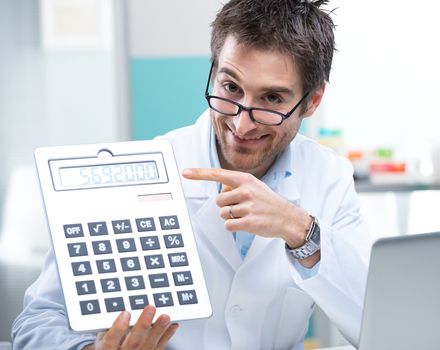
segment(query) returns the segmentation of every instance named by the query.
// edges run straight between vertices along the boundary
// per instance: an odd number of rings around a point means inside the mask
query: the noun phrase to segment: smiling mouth
[[[235,141],[239,143],[243,143],[247,144],[252,143],[257,143],[262,140],[268,137],[268,135],[250,136],[240,136],[231,129],[229,128],[230,131],[233,136]]]

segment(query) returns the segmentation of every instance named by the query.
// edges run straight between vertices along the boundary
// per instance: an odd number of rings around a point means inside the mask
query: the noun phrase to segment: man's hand
[[[225,228],[230,232],[245,231],[265,237],[279,237],[286,241],[290,247],[297,247],[302,245],[311,222],[310,216],[301,208],[296,206],[274,192],[264,183],[249,173],[220,169],[202,168],[184,169],[183,174],[186,179],[215,181],[223,184],[223,189],[216,199],[216,203],[220,209],[220,215],[225,221]]]
[[[99,333],[95,342],[95,344],[86,346],[83,350],[151,350],[159,350],[164,349],[166,345],[178,328],[178,324],[171,324],[170,319],[168,315],[163,315],[159,316],[155,323],[152,322],[156,311],[154,306],[148,305],[144,309],[135,325],[129,330],[130,313],[126,311],[122,312],[115,321],[112,326],[108,331]]]

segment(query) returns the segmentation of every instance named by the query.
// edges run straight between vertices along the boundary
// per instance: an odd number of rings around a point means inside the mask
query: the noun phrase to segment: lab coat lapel
[[[197,226],[197,230],[203,234],[203,236],[217,253],[222,256],[225,261],[229,264],[234,271],[240,266],[241,260],[231,232],[227,231],[224,227],[224,220],[220,217],[218,208],[215,203],[216,192],[213,195],[209,197],[193,217],[194,224]]]

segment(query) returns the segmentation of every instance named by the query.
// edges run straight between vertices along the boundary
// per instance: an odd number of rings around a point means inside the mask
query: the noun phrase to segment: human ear
[[[325,90],[326,86],[326,82],[323,82],[320,87],[314,90],[308,102],[306,111],[303,113],[302,117],[305,118],[312,116],[313,114],[320,104],[322,100]]]

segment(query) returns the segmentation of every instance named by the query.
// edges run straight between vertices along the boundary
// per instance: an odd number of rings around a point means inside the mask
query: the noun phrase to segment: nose
[[[241,113],[234,117],[234,122],[235,130],[238,136],[243,136],[250,132],[251,131],[257,128],[257,123],[256,123],[252,120],[250,116],[249,111],[242,110]]]

